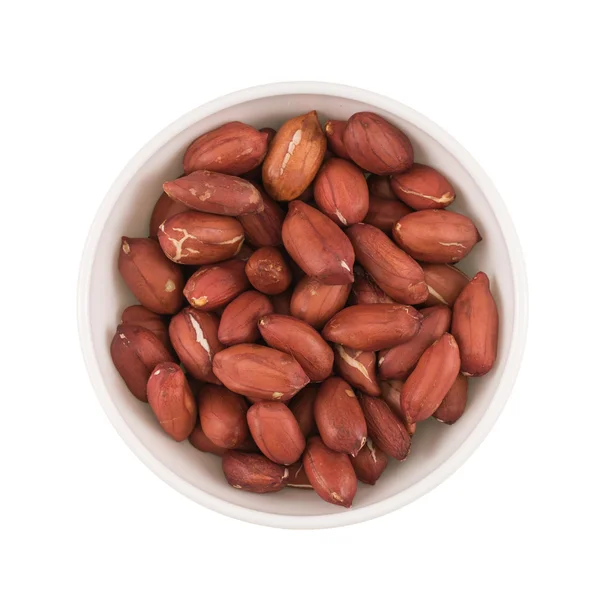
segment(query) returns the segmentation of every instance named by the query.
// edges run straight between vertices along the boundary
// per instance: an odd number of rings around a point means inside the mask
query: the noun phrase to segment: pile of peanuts
[[[469,378],[486,375],[497,359],[498,313],[485,272],[469,278],[455,266],[483,239],[471,218],[446,209],[456,197],[448,177],[432,167],[414,162],[412,143],[400,129],[375,113],[363,112],[321,124],[315,111],[289,119],[277,131],[236,122],[227,123],[193,141],[184,154],[183,175],[166,183],[152,213],[148,238],[123,237],[118,260],[119,273],[140,304],[125,308],[111,344],[112,361],[132,394],[149,405],[166,434],[180,443],[187,439],[198,450],[220,456],[226,481],[235,488],[256,493],[276,492],[287,486],[311,489],[329,503],[350,508],[359,482],[374,485],[391,459],[406,460],[419,422],[431,417],[450,425],[460,418],[466,407]]]

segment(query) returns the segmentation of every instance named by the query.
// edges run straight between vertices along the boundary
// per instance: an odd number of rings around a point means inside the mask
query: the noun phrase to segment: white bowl
[[[527,303],[526,276],[518,238],[502,200],[479,165],[454,139],[424,116],[395,101],[364,90],[327,83],[279,83],[248,89],[217,99],[186,114],[151,140],[126,166],[109,191],[93,223],[83,255],[79,282],[78,315],[81,344],[89,373],[99,399],[114,426],[137,456],[168,484],[204,506],[233,517],[258,524],[291,528],[325,528],[364,521],[402,507],[436,486],[459,467],[487,435],[506,402],[516,378],[525,343]],[[450,427],[431,420],[419,425],[409,459],[402,463],[392,462],[375,487],[360,484],[352,509],[343,509],[324,502],[310,491],[287,489],[275,494],[259,495],[237,491],[224,481],[219,458],[197,451],[187,442],[175,443],[161,430],[147,404],[138,401],[130,394],[111,362],[109,344],[124,307],[136,302],[120,278],[116,264],[121,235],[146,237],[150,213],[165,181],[180,175],[184,150],[197,136],[228,121],[239,120],[259,127],[278,126],[290,117],[317,109],[321,119],[345,119],[357,111],[374,111],[400,127],[412,139],[416,159],[440,169],[451,181],[458,195],[453,208],[472,217],[484,239],[460,266],[470,275],[481,269],[489,275],[500,312],[499,354],[495,367],[486,377],[471,380],[468,410],[458,422]]]

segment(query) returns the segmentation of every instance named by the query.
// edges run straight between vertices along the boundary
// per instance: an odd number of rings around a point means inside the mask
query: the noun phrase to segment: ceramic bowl
[[[473,157],[443,130],[422,115],[396,101],[365,90],[327,83],[278,83],[244,90],[220,98],[188,113],[162,131],[133,157],[112,185],[92,225],[82,259],[79,285],[78,314],[82,349],[93,385],[106,414],[133,452],[163,480],[198,503],[226,515],[254,523],[287,528],[319,528],[339,526],[371,519],[406,505],[438,485],[458,468],[488,434],[509,396],[521,361],[525,340],[527,299],[526,276],[518,238],[505,206],[495,188]],[[259,127],[277,127],[290,117],[316,109],[323,123],[330,118],[345,119],[357,111],[374,111],[402,129],[412,139],[416,160],[440,169],[451,181],[458,195],[452,209],[472,217],[484,239],[459,266],[470,276],[480,269],[488,273],[500,313],[499,352],[496,366],[486,377],[471,379],[469,403],[463,417],[451,427],[432,420],[419,424],[409,459],[401,463],[393,461],[375,486],[360,485],[352,509],[344,509],[326,503],[309,491],[288,488],[276,494],[256,495],[231,488],[224,479],[219,458],[197,451],[187,442],[175,443],[161,430],[148,405],[132,397],[111,362],[109,345],[124,306],[137,302],[121,280],[116,266],[121,235],[146,237],[151,210],[162,190],[162,182],[180,176],[183,153],[194,138],[228,121],[237,120]]]

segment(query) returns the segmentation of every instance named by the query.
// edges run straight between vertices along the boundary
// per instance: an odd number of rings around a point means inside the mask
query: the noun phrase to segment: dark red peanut
[[[359,350],[336,344],[334,350],[334,361],[336,370],[339,375],[350,384],[367,394],[377,396],[381,395],[381,390],[377,380],[376,367],[376,356],[375,352]]]
[[[358,480],[370,485],[374,485],[381,475],[387,466],[388,462],[387,456],[378,448],[370,438],[367,439],[365,444],[356,457],[351,457],[350,460],[357,476]]]
[[[335,120],[330,120],[326,122],[324,129],[327,139],[328,149],[335,155],[344,159],[351,159],[346,151],[343,140],[343,136],[346,126],[347,121]]]
[[[404,251],[417,260],[432,263],[454,263],[466,257],[477,243],[482,239],[473,222],[466,216],[443,210],[422,210],[408,214],[397,222],[392,232],[394,240]]]
[[[189,437],[190,444],[200,451],[222,456],[226,451],[226,449],[216,445],[206,436],[199,425],[197,425],[192,432]]]
[[[330,158],[323,166],[316,177],[314,185],[314,195],[317,206],[339,226],[346,226],[361,222],[365,217],[369,209],[369,195],[367,183],[361,170],[352,163],[340,158]]]
[[[241,225],[238,221],[231,217],[201,213],[197,211],[186,211],[172,216],[160,225],[158,233],[158,239],[162,249],[166,256],[175,263],[197,265],[211,264],[232,258],[240,251],[244,241],[244,233]]]
[[[170,261],[163,253],[157,241],[145,238],[133,238],[123,237],[118,260],[118,269],[123,279],[131,291],[141,304],[153,312],[160,314],[174,314],[179,310],[183,302],[184,277],[181,267]]]
[[[378,371],[380,379],[396,379],[405,380],[408,376],[424,352],[450,328],[451,312],[447,306],[436,306],[420,310],[423,317],[422,325],[419,331],[411,340],[380,352],[378,359]]]
[[[259,212],[264,209],[263,201],[260,192],[250,182],[235,176],[204,170],[198,170],[183,177],[163,183],[163,189],[170,197],[197,211],[221,215],[236,216]]]
[[[461,361],[461,371],[468,376],[481,376],[490,371],[495,362],[497,354],[499,323],[498,310],[494,299],[491,293],[489,279],[485,273],[479,272],[463,289],[454,304],[452,322],[452,332],[455,337],[460,349]]]
[[[242,452],[234,450],[229,450],[222,456],[222,469],[229,484],[234,488],[255,493],[266,493],[277,492],[285,487],[289,473],[288,469],[271,461],[267,458],[259,454]]]
[[[166,346],[149,330],[141,326],[125,324],[118,326],[110,347],[111,357],[116,368],[128,388],[135,397],[142,401],[147,401],[147,381],[153,369],[161,362],[171,362],[173,358]]]
[[[314,406],[314,413],[317,426],[321,438],[326,445],[333,450],[354,456],[358,453],[366,442],[367,428],[364,416],[352,388],[342,379],[338,377],[331,377],[319,386]]]
[[[252,286],[264,294],[275,295],[282,293],[290,286],[292,279],[292,273],[283,256],[279,249],[272,247],[261,247],[252,254],[246,263],[245,270],[246,275]]]
[[[188,211],[189,207],[171,198],[164,192],[163,192],[158,199],[155,205],[150,219],[149,232],[149,238],[158,239],[158,229],[162,223],[172,216],[182,212]]]
[[[184,155],[183,163],[185,174],[202,169],[233,175],[240,175],[246,173],[261,164],[267,152],[268,134],[258,131],[254,128],[238,121],[234,121],[225,124],[199,137],[189,146]]]
[[[417,310],[410,306],[395,304],[363,304],[345,308],[334,316],[325,326],[322,331],[323,338],[329,341],[360,350],[373,351],[381,350],[409,340],[417,334],[421,326],[422,316]]]
[[[320,497],[330,503],[348,508],[351,506],[357,490],[357,478],[348,456],[334,451],[327,447],[319,437],[313,437],[308,440],[306,450],[303,456],[303,465],[310,483]]]
[[[446,332],[426,350],[419,360],[415,368],[406,381],[402,389],[401,396],[402,411],[406,416],[407,421],[414,423],[424,420],[431,416],[439,406],[455,381],[460,369],[460,356],[458,346],[453,336]]]
[[[282,244],[281,233],[284,217],[284,212],[278,203],[271,199],[261,187],[257,185],[256,187],[261,195],[264,207],[263,211],[238,216],[238,219],[244,231],[245,237],[248,243],[257,248],[265,246],[279,246]]]
[[[360,402],[367,424],[368,434],[382,451],[387,455],[401,461],[406,459],[409,453],[411,444],[411,439],[409,434],[401,420],[392,411],[386,402],[380,398],[377,398],[365,395],[361,395]]]
[[[408,422],[402,410],[401,393],[404,382],[400,380],[381,381],[381,396],[395,414],[400,419],[411,436],[416,432],[416,424]]]
[[[272,348],[251,344],[241,344],[227,348],[216,354],[213,360],[213,371],[222,383],[231,390],[242,395],[261,400],[272,400],[287,401],[309,383],[309,379],[297,361],[289,355]]]
[[[303,320],[316,329],[321,329],[327,321],[343,308],[347,300],[352,284],[328,285],[322,283],[317,279],[306,276],[295,287],[291,298],[290,309],[290,315]]]
[[[130,325],[137,325],[145,328],[154,333],[168,349],[170,345],[168,333],[168,327],[165,318],[161,315],[159,315],[140,305],[133,305],[125,308],[121,316],[121,324]]]
[[[414,163],[411,169],[391,176],[391,187],[396,195],[409,206],[416,210],[444,208],[450,204],[455,198],[454,188],[442,174],[430,166]]]
[[[422,302],[428,297],[428,291],[423,272],[419,264],[403,251],[396,246],[382,231],[370,225],[364,224],[358,224],[348,228],[347,233],[356,254],[357,260],[371,276],[382,290],[396,301],[409,304],[417,304]]]
[[[290,203],[289,209],[283,224],[282,237],[285,248],[292,258],[306,274],[317,279],[326,285],[341,285],[353,282],[354,251],[350,242],[344,233],[333,221],[316,209],[299,200]]]
[[[221,317],[218,330],[218,338],[221,343],[228,346],[243,343],[252,343],[260,340],[260,334],[258,328],[258,322],[260,318],[273,312],[273,305],[267,296],[256,291],[250,289],[231,301],[225,308]]]
[[[246,419],[247,405],[243,397],[222,386],[208,384],[203,387],[199,395],[199,411],[201,427],[206,436],[215,444],[224,448],[235,448],[250,436]]]
[[[176,353],[188,372],[197,380],[212,383],[219,383],[212,371],[212,360],[215,354],[224,347],[218,340],[219,319],[216,315],[187,307],[172,318],[169,327],[169,336]]]
[[[289,465],[299,460],[305,448],[305,439],[293,414],[283,402],[262,401],[252,405],[247,414],[247,420],[252,436],[262,453],[275,463]]]
[[[461,271],[452,265],[423,263],[421,266],[423,270],[429,294],[424,303],[425,306],[432,306],[440,304],[446,305],[452,307],[459,294],[469,281],[469,278]]]
[[[193,307],[205,311],[210,311],[224,306],[251,286],[245,272],[245,261],[235,258],[218,264],[202,267],[195,272],[186,283],[183,292],[188,301]]]
[[[184,441],[193,431],[197,416],[197,407],[185,375],[180,367],[172,362],[163,362],[156,365],[147,382],[147,394],[149,404],[159,423],[166,433],[176,441]]]
[[[304,371],[312,381],[322,381],[330,375],[332,370],[334,357],[331,348],[323,339],[316,330],[306,323],[294,317],[272,314],[261,318],[258,323],[259,330],[263,338],[269,346],[287,353],[296,359]]]
[[[376,196],[371,194],[369,198],[369,209],[363,221],[365,223],[374,226],[389,235],[391,235],[394,226],[397,221],[408,214],[413,211],[405,204],[397,199],[389,199]]]
[[[377,114],[370,112],[359,112],[351,116],[344,131],[343,140],[346,150],[350,157],[355,163],[368,172],[383,175],[405,171],[413,165],[413,149],[409,139],[403,132]]]
[[[468,378],[460,373],[450,389],[439,406],[433,414],[434,418],[446,424],[453,424],[461,417],[464,412],[466,406],[468,393]]]

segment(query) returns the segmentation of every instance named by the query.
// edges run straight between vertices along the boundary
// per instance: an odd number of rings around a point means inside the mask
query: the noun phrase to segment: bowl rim
[[[141,148],[122,170],[108,191],[93,220],[85,245],[80,265],[78,285],[77,314],[80,343],[87,370],[98,400],[112,424],[128,446],[147,467],[176,490],[200,504],[219,513],[254,524],[293,529],[311,529],[335,527],[362,522],[386,514],[410,503],[433,489],[458,469],[477,448],[490,431],[506,404],[519,370],[526,342],[528,304],[526,269],[518,236],[505,204],[489,178],[474,158],[448,133],[424,115],[395,100],[368,90],[340,84],[307,81],[271,83],[244,89],[217,98],[190,111],[166,127]],[[484,194],[499,224],[507,245],[510,263],[515,283],[513,296],[514,316],[510,350],[504,371],[487,410],[472,432],[452,455],[426,476],[407,489],[393,496],[370,505],[333,514],[310,516],[285,515],[247,508],[220,499],[197,488],[170,470],[146,448],[129,427],[114,404],[101,373],[93,345],[89,309],[89,292],[98,243],[104,225],[123,190],[141,166],[172,138],[200,120],[222,109],[260,98],[292,94],[308,94],[337,96],[367,103],[408,120],[438,141],[467,169]]]

